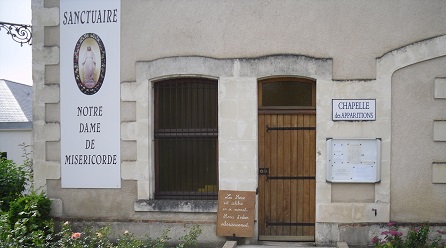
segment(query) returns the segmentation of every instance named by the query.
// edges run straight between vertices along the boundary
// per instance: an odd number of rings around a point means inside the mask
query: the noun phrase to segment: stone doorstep
[[[237,246],[237,242],[235,241],[226,241],[226,242],[222,248],[236,248]],[[337,248],[349,248],[348,244],[345,242],[337,242],[336,247]],[[260,244],[259,246],[261,246]]]
[[[223,247],[221,248],[233,248],[237,247],[237,241],[226,241]]]
[[[348,246],[346,242],[337,242],[336,247],[339,248],[348,248]]]

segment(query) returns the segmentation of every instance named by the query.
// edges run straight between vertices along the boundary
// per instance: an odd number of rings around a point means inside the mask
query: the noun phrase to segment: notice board
[[[359,138],[357,139],[327,139],[327,155],[326,178],[327,182],[359,183],[375,183],[380,181],[380,161],[381,139],[363,139]]]
[[[255,202],[255,191],[240,191],[220,190],[218,194],[218,200],[217,223],[216,231],[218,236],[247,237],[253,237],[254,235]]]

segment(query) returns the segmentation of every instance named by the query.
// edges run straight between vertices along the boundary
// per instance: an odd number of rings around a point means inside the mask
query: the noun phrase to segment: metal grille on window
[[[218,140],[217,117],[217,81],[208,79],[186,78],[179,78],[155,83],[155,162],[156,184],[155,195],[156,199],[217,199],[217,172],[217,144]]]

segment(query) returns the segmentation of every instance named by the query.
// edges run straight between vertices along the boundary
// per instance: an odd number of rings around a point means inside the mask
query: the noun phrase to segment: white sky
[[[7,34],[7,32],[4,28],[0,28],[0,79],[3,79],[29,85],[32,85],[32,45],[24,44],[22,48],[19,43],[13,41],[11,36]],[[4,22],[31,25],[31,21],[32,17],[31,12],[31,0],[0,0],[0,22]]]

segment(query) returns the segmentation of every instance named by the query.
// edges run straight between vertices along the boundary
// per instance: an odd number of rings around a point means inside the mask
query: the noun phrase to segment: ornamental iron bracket
[[[5,29],[15,42],[20,43],[21,47],[23,44],[27,44],[32,45],[32,25],[18,24],[4,22],[0,22],[0,30]]]

